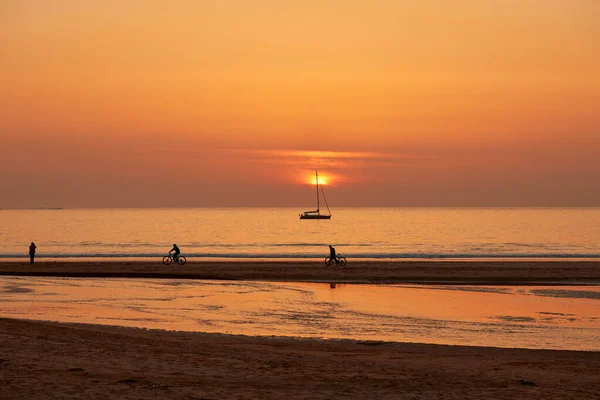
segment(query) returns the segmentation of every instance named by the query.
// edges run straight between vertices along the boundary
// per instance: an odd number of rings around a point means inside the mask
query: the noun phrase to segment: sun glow
[[[327,185],[328,183],[328,179],[323,177],[319,177],[318,182],[321,185]],[[312,178],[312,185],[316,185],[317,184],[317,180],[316,178]]]
[[[320,185],[326,185],[330,184],[331,180],[331,176],[327,175],[323,175],[319,174],[318,179],[319,186]],[[306,182],[310,183],[311,185],[315,185],[317,184],[317,180],[314,174],[312,174],[306,178]]]

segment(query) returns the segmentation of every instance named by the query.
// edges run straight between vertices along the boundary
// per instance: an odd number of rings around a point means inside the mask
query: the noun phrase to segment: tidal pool
[[[189,331],[266,336],[282,336],[407,342],[523,348],[600,351],[600,286],[521,286],[375,285],[187,280],[0,277],[0,317],[123,326],[180,331]]]

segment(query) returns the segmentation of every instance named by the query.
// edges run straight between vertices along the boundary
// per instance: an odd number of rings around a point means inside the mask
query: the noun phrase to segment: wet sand
[[[203,399],[364,398],[383,399],[402,398],[429,399],[452,398],[587,399],[600,398],[600,352],[525,350],[395,343],[269,338],[157,331],[89,325],[73,325],[0,319],[0,399],[105,398],[144,399],[178,398]]]
[[[323,262],[309,261],[267,262],[244,261],[200,262],[189,262],[183,266],[175,265],[165,266],[158,260],[154,262],[136,261],[79,261],[75,262],[53,261],[36,262],[33,266],[25,262],[0,262],[0,275],[45,276],[89,277],[179,278],[184,279],[260,280],[267,281],[382,283],[445,283],[494,284],[557,284],[600,283],[600,261],[408,261],[380,262],[350,261],[344,269],[326,267]]]

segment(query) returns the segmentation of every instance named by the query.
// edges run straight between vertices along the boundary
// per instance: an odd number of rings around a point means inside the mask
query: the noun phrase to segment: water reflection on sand
[[[268,336],[291,336],[333,338],[530,348],[600,350],[600,287],[519,287],[467,286],[370,285],[257,282],[136,279],[101,279],[2,277],[0,281],[0,317],[115,325],[160,329]]]

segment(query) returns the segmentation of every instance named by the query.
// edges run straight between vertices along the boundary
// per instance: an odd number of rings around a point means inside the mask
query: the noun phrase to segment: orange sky
[[[314,194],[306,182],[314,168],[331,177],[328,197],[333,206],[600,206],[600,2],[593,0],[470,0],[280,1],[276,0],[154,1],[3,0],[0,7],[0,207],[231,206],[311,205]]]

